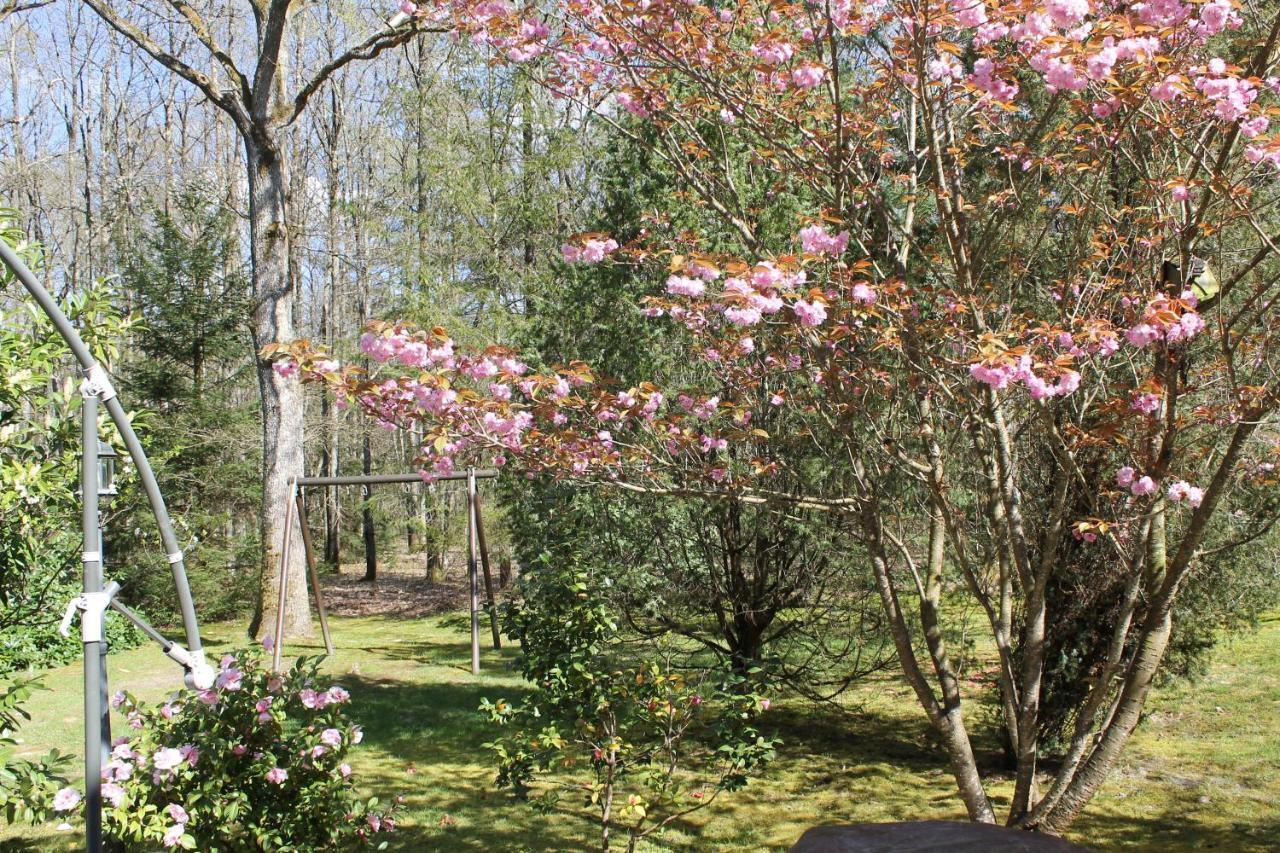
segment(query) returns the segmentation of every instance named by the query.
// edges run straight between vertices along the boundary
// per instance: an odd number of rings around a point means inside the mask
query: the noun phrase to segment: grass
[[[588,849],[594,842],[592,830],[565,796],[556,814],[540,814],[492,787],[493,771],[481,746],[494,732],[475,711],[482,697],[517,698],[526,688],[512,670],[513,652],[485,650],[481,677],[470,676],[466,631],[455,616],[422,619],[340,618],[332,620],[338,652],[328,666],[353,693],[353,714],[366,729],[366,741],[353,762],[365,789],[383,798],[404,794],[407,808],[391,849],[410,851],[439,850],[532,851]],[[1174,684],[1158,693],[1114,776],[1077,824],[1070,838],[1096,849],[1265,851],[1280,850],[1280,666],[1273,652],[1280,643],[1280,618],[1272,617],[1256,633],[1230,638],[1216,652],[1208,675],[1196,683]],[[782,850],[809,826],[825,823],[964,817],[945,761],[908,690],[888,674],[857,689],[843,709],[780,698],[767,717],[785,743],[767,776],[670,828],[647,850]],[[65,750],[81,742],[80,668],[73,666],[50,671],[44,681],[53,690],[38,694],[29,706],[35,720],[24,730],[22,750],[37,753],[56,745]],[[177,668],[151,647],[112,655],[112,683],[154,700],[177,686]],[[82,842],[74,833],[16,827],[0,834],[0,849],[76,850]],[[207,630],[207,643],[217,654],[241,641],[237,627],[219,624]],[[1010,786],[993,785],[996,802],[1007,805]],[[292,653],[318,654],[319,645],[290,646]]]

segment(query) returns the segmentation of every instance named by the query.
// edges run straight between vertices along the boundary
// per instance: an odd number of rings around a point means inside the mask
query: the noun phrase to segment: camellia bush
[[[361,730],[346,719],[349,692],[318,675],[319,659],[300,658],[287,672],[274,675],[260,650],[252,649],[223,656],[214,687],[203,691],[184,690],[160,706],[145,705],[126,693],[116,693],[111,704],[126,717],[130,733],[116,740],[103,774],[104,832],[130,849],[180,848],[207,851],[314,851],[386,846],[381,836],[395,828],[395,807],[380,811],[377,799],[360,799],[347,755],[362,738]],[[79,794],[66,788],[63,806],[76,806]]]
[[[782,514],[799,509],[839,514],[851,522],[893,639],[902,674],[939,736],[970,819],[1061,833],[1099,790],[1138,723],[1173,636],[1175,604],[1188,581],[1256,548],[1277,518],[1276,417],[1280,401],[1280,216],[1276,216],[1280,18],[1269,3],[1065,0],[789,3],[605,2],[556,4],[548,14],[492,1],[413,6],[414,14],[485,43],[563,97],[591,102],[622,133],[634,126],[686,185],[685,201],[715,213],[746,249],[729,255],[697,234],[654,226],[623,245],[608,234],[579,234],[563,250],[568,264],[621,264],[653,284],[639,310],[669,331],[662,344],[703,369],[700,379],[669,388],[656,381],[612,388],[581,362],[534,371],[506,348],[459,352],[446,331],[380,323],[366,332],[361,348],[382,367],[370,375],[300,341],[268,348],[286,375],[299,371],[388,425],[416,431],[427,476],[482,462],[645,494],[746,501]],[[997,662],[992,697],[1016,767],[1008,812],[998,816],[974,748],[954,621],[970,609],[980,612]],[[1046,649],[1072,611],[1068,588],[1087,579],[1108,593],[1054,765],[1044,765]],[[787,244],[766,241],[736,187],[750,179],[809,202]]]

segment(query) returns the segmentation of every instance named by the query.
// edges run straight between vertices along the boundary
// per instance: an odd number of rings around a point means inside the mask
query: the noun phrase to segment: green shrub
[[[115,694],[111,703],[124,714],[133,732],[113,743],[112,759],[104,770],[104,832],[131,850],[155,850],[159,845],[209,851],[312,851],[386,846],[381,836],[395,827],[395,808],[379,811],[377,799],[359,799],[347,755],[363,736],[345,717],[349,693],[318,675],[319,659],[300,658],[286,674],[273,674],[259,649],[249,649],[223,657],[214,688],[204,691],[184,690],[160,706],[144,705],[126,693]]]
[[[6,823],[24,822],[37,823],[48,819],[52,816],[58,789],[66,784],[65,774],[70,757],[53,750],[39,760],[7,759],[0,766],[0,810]],[[0,689],[0,749],[8,752],[20,742],[14,736],[21,723],[31,717],[21,706],[33,691],[41,688],[34,678],[14,682]]]
[[[526,799],[539,775],[554,771],[570,775],[567,789],[584,796],[583,807],[598,825],[603,849],[608,849],[613,826],[625,829],[627,850],[671,821],[708,805],[721,794],[739,789],[774,756],[775,742],[758,733],[755,720],[770,702],[755,693],[749,676],[723,669],[676,669],[669,655],[632,659],[620,645],[613,605],[600,593],[607,582],[584,561],[571,556],[542,560],[521,577],[524,605],[508,612],[508,629],[521,642],[523,675],[536,688],[530,698],[518,704],[484,700],[481,707],[506,733],[489,745],[498,766],[498,783]],[[560,802],[554,784],[535,803],[546,810]],[[566,777],[542,775],[543,781],[562,781]]]

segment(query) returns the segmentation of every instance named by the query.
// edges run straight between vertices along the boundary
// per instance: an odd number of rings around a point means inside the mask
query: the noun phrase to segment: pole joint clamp
[[[65,637],[70,636],[71,624],[78,610],[81,614],[81,636],[84,643],[104,641],[104,615],[120,588],[114,580],[101,592],[84,592],[68,601],[58,632]]]
[[[92,366],[84,371],[84,380],[81,384],[80,389],[83,397],[98,397],[104,402],[116,396],[116,392],[108,374],[101,364],[95,362]]]

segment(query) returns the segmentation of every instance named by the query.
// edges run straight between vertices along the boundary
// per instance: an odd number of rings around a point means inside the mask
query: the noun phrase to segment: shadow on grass
[[[1270,803],[1263,807],[1269,814],[1260,820],[1233,823],[1229,828],[1208,825],[1194,818],[1213,809],[1212,802],[1203,801],[1194,790],[1167,793],[1160,809],[1148,809],[1142,817],[1109,813],[1087,808],[1068,834],[1072,841],[1099,849],[1122,849],[1152,851],[1217,850],[1233,853],[1272,853],[1280,848],[1280,820]]]

